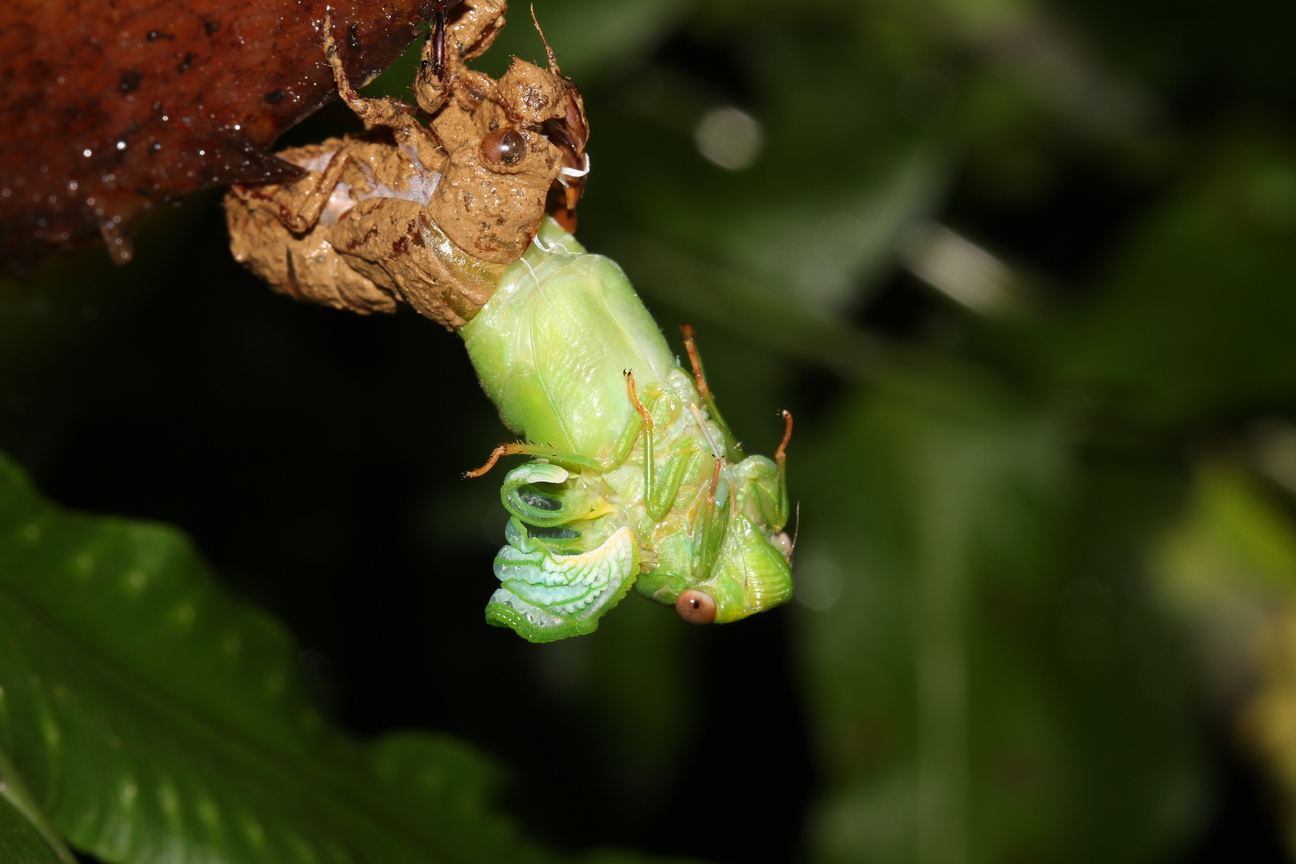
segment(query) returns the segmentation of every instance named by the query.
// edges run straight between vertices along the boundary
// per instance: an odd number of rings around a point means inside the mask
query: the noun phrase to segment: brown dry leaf
[[[142,211],[197,190],[227,183],[291,179],[299,173],[272,156],[268,149],[280,134],[337,96],[333,78],[320,50],[324,15],[329,8],[345,37],[344,53],[351,79],[364,82],[394,61],[417,36],[417,25],[432,17],[433,0],[256,0],[117,0],[111,3],[68,0],[10,0],[0,6],[0,108],[6,131],[0,138],[0,260],[9,272],[23,273],[48,253],[74,249],[101,235],[118,262],[130,259],[129,226]]]

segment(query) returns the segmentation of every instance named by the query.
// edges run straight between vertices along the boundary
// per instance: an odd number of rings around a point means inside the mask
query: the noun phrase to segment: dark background
[[[273,294],[230,260],[218,198],[200,194],[142,226],[135,263],[114,270],[100,249],[49,265],[35,282],[0,290],[0,440],[52,498],[70,507],[171,522],[188,532],[233,590],[273,610],[299,638],[302,673],[321,702],[357,736],[414,726],[445,730],[496,756],[511,775],[507,805],[529,832],[562,849],[611,844],[720,861],[1287,861],[1292,745],[1262,730],[1281,727],[1286,631],[1296,610],[1292,509],[1296,467],[1296,169],[1291,8],[1277,3],[899,3],[564,2],[536,5],[565,73],[585,91],[594,169],[581,210],[581,241],[621,262],[678,349],[677,323],[693,323],[719,403],[752,452],[771,453],[782,430],[775,409],[793,409],[792,490],[800,505],[797,602],[731,627],[690,629],[666,609],[629,597],[592,637],[535,647],[481,622],[504,520],[495,477],[460,479],[506,436],[455,337],[413,314],[368,318],[300,305]],[[696,135],[710,111],[737,107],[756,122],[763,143],[744,165],[741,136],[713,141],[729,169],[703,156]],[[542,55],[522,9],[489,64]],[[357,126],[336,102],[283,140],[299,144]],[[1216,503],[1241,497],[1266,519],[1227,523]],[[407,58],[372,91],[401,93],[413,75]]]

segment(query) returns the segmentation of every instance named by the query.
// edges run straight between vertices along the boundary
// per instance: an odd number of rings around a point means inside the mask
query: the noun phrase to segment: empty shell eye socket
[[[715,602],[709,595],[697,590],[690,589],[681,594],[676,603],[676,609],[681,618],[687,622],[694,624],[709,624],[715,621],[717,610]]]
[[[481,157],[488,164],[512,167],[519,163],[525,155],[526,147],[526,138],[515,127],[504,127],[486,136],[480,144]]]

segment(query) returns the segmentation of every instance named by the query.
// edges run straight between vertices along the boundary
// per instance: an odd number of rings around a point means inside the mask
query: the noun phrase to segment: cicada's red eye
[[[676,609],[681,618],[687,622],[694,624],[709,624],[715,621],[717,610],[715,602],[710,596],[700,591],[691,589],[682,593],[676,602]]]
[[[499,129],[483,138],[480,145],[481,158],[490,165],[514,166],[522,160],[526,151],[526,138],[515,128],[510,126]]]

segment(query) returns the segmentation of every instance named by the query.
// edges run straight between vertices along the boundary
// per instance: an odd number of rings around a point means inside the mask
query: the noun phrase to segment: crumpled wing
[[[494,570],[502,585],[493,595],[486,609],[487,623],[511,628],[528,641],[539,643],[590,633],[596,629],[600,617],[626,595],[639,571],[639,549],[633,534],[627,526],[620,528],[595,550],[575,555],[555,555],[525,535],[525,530],[512,518],[507,529],[509,544],[502,548],[495,561]]]

